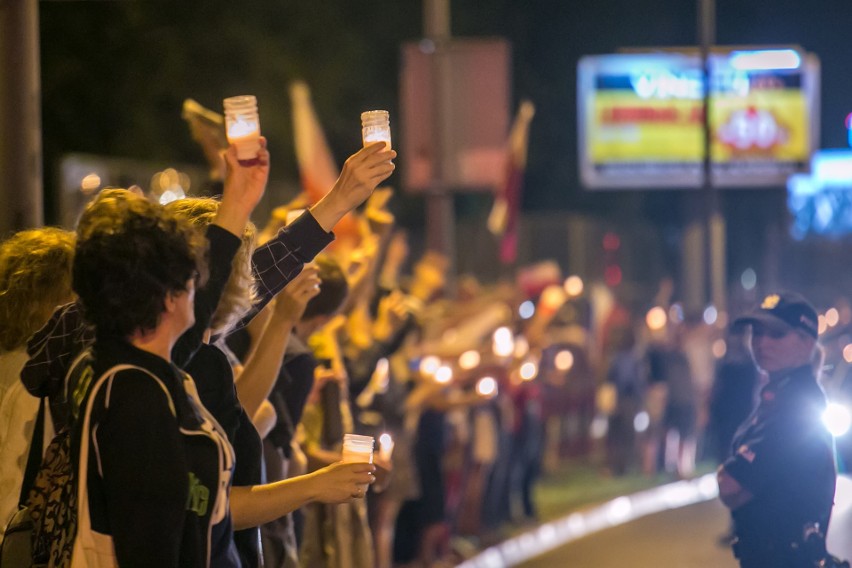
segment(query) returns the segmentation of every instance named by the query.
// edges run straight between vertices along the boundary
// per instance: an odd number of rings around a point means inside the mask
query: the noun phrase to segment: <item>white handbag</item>
[[[87,486],[87,476],[90,439],[90,423],[92,408],[98,391],[104,382],[111,378],[119,371],[130,369],[140,370],[147,373],[159,382],[155,376],[145,369],[134,365],[116,365],[103,374],[93,386],[89,395],[85,410],[80,446],[78,477],[77,526],[71,561],[71,568],[114,568],[118,567],[112,536],[94,531],[91,526]]]

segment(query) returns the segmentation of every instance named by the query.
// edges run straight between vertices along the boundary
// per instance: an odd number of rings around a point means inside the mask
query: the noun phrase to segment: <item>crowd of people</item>
[[[393,567],[451,565],[467,552],[497,540],[503,525],[537,520],[534,487],[543,470],[557,468],[562,456],[601,456],[601,466],[614,476],[637,470],[653,476],[662,468],[681,478],[692,476],[699,451],[727,460],[736,428],[753,409],[760,378],[745,344],[747,326],[730,328],[693,321],[662,299],[664,325],[634,319],[617,304],[604,311],[560,281],[485,286],[467,275],[449,290],[449,260],[433,250],[411,260],[409,244],[388,206],[393,191],[378,186],[393,173],[396,153],[380,142],[366,146],[346,160],[336,184],[314,205],[284,204],[259,231],[249,219],[265,190],[271,161],[264,141],[256,160],[240,163],[233,147],[223,153],[221,197],[190,197],[162,205],[137,190],[102,189],[85,208],[74,231],[48,228],[25,230],[0,243],[0,456],[0,515],[5,523],[22,504],[37,509],[47,458],[33,482],[31,447],[44,445],[46,456],[68,455],[73,523],[44,522],[44,506],[35,551],[40,561],[61,567],[80,554],[125,566]],[[343,439],[350,434],[373,436],[376,442],[373,462],[344,460]],[[333,230],[341,222],[356,231],[336,242]]]

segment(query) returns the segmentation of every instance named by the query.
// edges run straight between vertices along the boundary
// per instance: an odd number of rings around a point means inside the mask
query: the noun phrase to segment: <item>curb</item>
[[[488,548],[457,566],[460,568],[504,568],[516,565],[591,534],[635,520],[648,515],[683,507],[714,499],[719,495],[715,474],[710,473],[691,480],[680,481],[616,498],[585,511],[572,513],[562,518],[546,523],[492,547]]]

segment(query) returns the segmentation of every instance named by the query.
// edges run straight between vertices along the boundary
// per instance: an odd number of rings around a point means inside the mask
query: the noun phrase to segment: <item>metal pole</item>
[[[703,165],[703,189],[702,194],[706,196],[707,206],[707,239],[709,266],[710,300],[719,311],[725,310],[726,300],[726,238],[725,223],[720,206],[720,196],[713,183],[712,160],[712,136],[710,111],[711,83],[712,78],[710,62],[710,52],[715,42],[716,31],[715,27],[716,19],[715,0],[699,0],[698,13],[699,20],[698,25],[699,40],[704,81],[703,104],[703,126],[704,142]]]
[[[426,224],[427,248],[444,254],[449,261],[448,282],[452,281],[455,271],[455,218],[453,194],[447,185],[448,151],[452,146],[448,138],[450,131],[446,122],[449,118],[452,101],[450,87],[451,75],[448,46],[451,37],[450,24],[450,0],[424,0],[424,37],[434,42],[435,49],[433,73],[434,81],[433,89],[434,101],[432,118],[433,122],[433,162],[432,166],[433,176],[431,188],[427,195]]]
[[[11,232],[43,224],[41,120],[40,113],[40,84],[38,10],[38,0],[0,0],[0,204],[0,236],[5,237]]]

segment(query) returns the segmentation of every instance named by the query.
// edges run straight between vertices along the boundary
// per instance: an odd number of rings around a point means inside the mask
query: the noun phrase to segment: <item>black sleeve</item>
[[[740,485],[756,496],[779,487],[786,487],[792,494],[805,492],[810,480],[815,478],[814,474],[826,461],[833,462],[829,444],[819,439],[824,432],[818,412],[811,410],[805,401],[795,401],[795,404],[785,404],[771,412],[758,412],[757,420],[742,439],[738,440],[739,446],[734,449],[734,454],[725,461],[724,468]]]
[[[199,397],[203,405],[213,416],[224,430],[230,442],[234,445],[236,432],[239,426],[240,414],[242,410],[235,387],[232,369],[225,354],[215,346],[205,344],[185,369],[195,381]]]
[[[173,363],[182,368],[187,365],[201,344],[205,333],[209,326],[231,272],[233,259],[241,244],[241,239],[224,229],[216,225],[209,225],[206,234],[209,246],[207,258],[209,275],[206,284],[196,291],[194,303],[195,324],[179,338],[172,350]]]
[[[160,385],[148,375],[140,371],[130,370],[118,373],[109,388],[109,409],[102,414],[102,419],[92,424],[90,452],[99,460],[108,522],[119,566],[178,566],[188,491],[188,467],[177,420],[170,409],[169,400]],[[89,476],[98,475],[90,467]]]
[[[284,370],[286,374],[286,381],[279,381],[281,388],[277,389],[283,396],[287,408],[287,412],[294,425],[299,424],[309,395],[313,387],[314,381],[314,373],[316,366],[316,361],[310,353],[304,353],[284,360]]]

